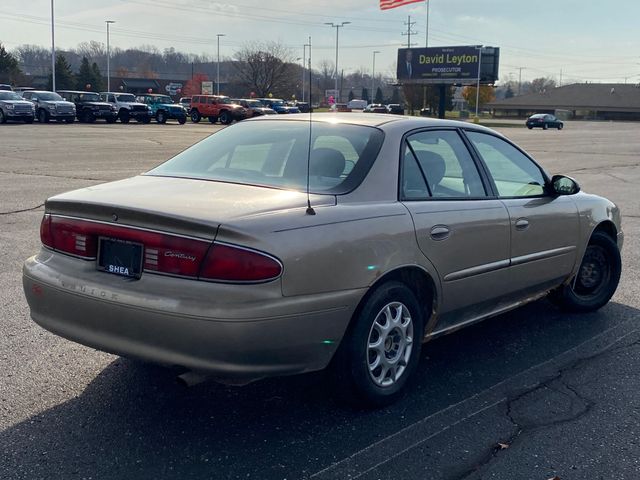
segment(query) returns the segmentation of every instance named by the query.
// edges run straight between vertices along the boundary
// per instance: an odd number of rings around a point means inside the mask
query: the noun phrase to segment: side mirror
[[[551,180],[551,184],[552,190],[555,194],[560,195],[572,195],[577,193],[580,191],[580,187],[578,183],[572,178],[567,176],[561,175],[554,175]]]

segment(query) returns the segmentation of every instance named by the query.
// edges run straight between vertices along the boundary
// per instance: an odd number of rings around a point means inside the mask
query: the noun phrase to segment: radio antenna
[[[307,180],[306,184],[307,204],[306,215],[317,215],[311,204],[310,199],[310,166],[312,147],[312,83],[311,60],[311,36],[309,36],[309,62],[308,60],[309,71],[309,134],[308,150],[307,163]]]

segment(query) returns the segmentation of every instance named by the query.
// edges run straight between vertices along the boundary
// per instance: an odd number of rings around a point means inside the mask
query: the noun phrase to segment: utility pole
[[[373,59],[372,72],[371,91],[372,99],[374,94],[375,80],[375,64],[376,54],[380,53],[382,52],[375,50],[377,51],[373,51]],[[373,101],[370,103],[374,103]]]
[[[309,38],[309,43],[305,43],[303,46],[303,50],[302,71],[302,102],[306,101],[305,100],[305,86],[306,78],[305,80],[306,66],[306,47],[312,48],[311,47],[310,36]]]
[[[519,76],[518,91],[518,95],[521,95],[522,75],[522,70],[527,68],[523,67],[520,67],[518,68],[519,72]]]
[[[407,26],[407,32],[402,32],[402,36],[407,36],[407,45],[406,43],[407,48],[411,48],[412,46],[411,39],[411,35],[417,35],[417,32],[412,30],[412,29],[416,22],[411,22],[411,16],[408,16],[408,21],[403,24]]]
[[[560,69],[559,86],[560,87],[562,87],[562,83],[563,73],[562,69]],[[625,82],[626,84],[626,81]]]
[[[106,23],[107,42],[107,92],[111,92],[110,83],[110,32],[109,28],[111,23],[112,25],[116,21],[108,20],[104,22]]]
[[[344,27],[344,25],[350,24],[352,22],[346,21],[339,24],[335,24],[332,22],[325,22],[325,25],[329,25],[333,28],[336,28],[336,42],[335,65],[335,86],[334,88],[337,93],[338,98],[335,100],[337,104],[340,100],[340,92],[338,88],[338,59],[339,37],[339,28]]]
[[[51,0],[51,53],[52,75],[52,89],[55,93],[56,89],[56,77],[55,66],[56,60],[55,51],[54,16],[54,0]]]
[[[217,94],[219,97],[220,93],[220,38],[224,36],[226,36],[226,34],[217,34],[217,66],[216,87]]]

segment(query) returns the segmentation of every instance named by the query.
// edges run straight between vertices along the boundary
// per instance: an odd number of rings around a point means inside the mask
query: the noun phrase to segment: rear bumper
[[[134,281],[96,271],[93,263],[42,250],[39,255],[26,260],[23,270],[23,285],[33,320],[51,332],[85,345],[115,354],[139,358],[166,365],[175,365],[206,373],[223,381],[244,383],[270,376],[294,374],[323,369],[328,364],[338,346],[356,306],[364,292],[359,290],[302,297],[282,297],[279,281],[261,285],[224,285],[145,274],[140,280]],[[248,296],[241,291],[250,288]]]

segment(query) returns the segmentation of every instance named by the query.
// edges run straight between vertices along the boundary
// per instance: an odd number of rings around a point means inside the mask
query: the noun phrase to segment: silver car
[[[261,117],[223,129],[145,174],[48,198],[41,226],[42,249],[24,263],[24,288],[34,321],[56,334],[105,351],[175,366],[225,382],[240,384],[270,376],[296,374],[330,367],[340,391],[359,403],[379,407],[397,399],[415,370],[423,342],[548,295],[563,308],[574,311],[592,311],[607,303],[617,287],[621,271],[620,251],[623,241],[619,209],[607,199],[584,193],[573,179],[559,175],[550,177],[530,156],[495,131],[466,123],[384,115],[317,114]]]

